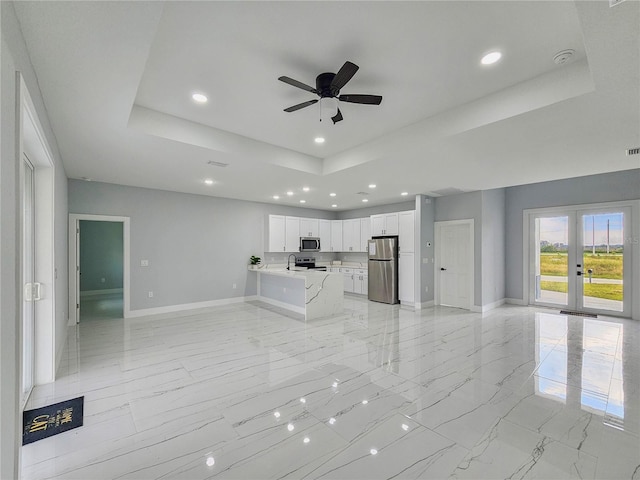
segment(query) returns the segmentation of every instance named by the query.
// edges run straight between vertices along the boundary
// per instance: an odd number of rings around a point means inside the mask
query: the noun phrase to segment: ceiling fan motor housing
[[[340,89],[332,89],[331,85],[336,74],[328,72],[327,73],[323,73],[317,76],[316,81],[316,89],[318,93],[321,98],[330,97],[334,97],[338,95]]]

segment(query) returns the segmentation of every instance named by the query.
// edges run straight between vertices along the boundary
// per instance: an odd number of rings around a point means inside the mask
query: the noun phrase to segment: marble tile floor
[[[126,320],[116,319],[86,321],[71,329],[66,353],[56,383],[35,388],[28,409],[81,395],[85,395],[85,426],[22,447],[22,476],[26,479],[258,479],[543,478],[640,479],[640,322],[609,318],[587,319],[529,307],[504,306],[485,314],[441,307],[415,311],[347,296],[344,315],[305,322],[282,310],[257,302],[235,304],[198,311]]]

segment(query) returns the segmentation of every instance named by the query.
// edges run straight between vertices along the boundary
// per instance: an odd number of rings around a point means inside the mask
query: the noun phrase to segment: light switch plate
[[[140,261],[140,265],[141,267],[145,267],[149,266],[149,260],[145,259],[144,259]]]

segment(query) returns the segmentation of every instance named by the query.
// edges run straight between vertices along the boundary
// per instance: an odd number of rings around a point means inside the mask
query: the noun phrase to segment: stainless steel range
[[[316,266],[316,261],[314,257],[296,257],[295,264],[296,267],[302,267],[306,268],[310,270],[323,271],[327,270],[327,266]]]

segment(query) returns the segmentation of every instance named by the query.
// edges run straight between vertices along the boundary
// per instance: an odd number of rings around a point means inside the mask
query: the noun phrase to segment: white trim
[[[112,289],[95,290],[85,291],[81,291],[80,293],[80,298],[87,297],[103,295],[119,293],[123,293],[123,288],[114,288]]]
[[[231,298],[207,301],[184,304],[173,305],[162,307],[158,307],[129,311],[125,318],[137,318],[152,315],[164,314],[206,308],[245,302],[260,299],[256,296],[245,296],[243,297],[235,297]]]
[[[472,313],[473,312],[485,313],[501,306],[505,304],[507,300],[503,298],[499,300],[485,305],[479,306],[474,305],[471,309]]]
[[[469,281],[470,293],[469,304],[467,309],[473,311],[475,298],[475,244],[474,219],[461,219],[463,220],[440,221],[434,222],[434,239],[435,243],[434,258],[434,305],[441,305],[440,294],[440,283],[439,279],[440,265],[440,241],[441,229],[443,226],[462,225],[469,225],[470,247],[469,257],[470,261],[470,270]]]
[[[508,304],[514,305],[527,306],[528,304],[529,303],[525,300],[521,299],[509,298],[505,298],[505,303]]]
[[[122,216],[96,215],[90,214],[69,214],[69,253],[68,257],[69,265],[69,325],[75,325],[80,321],[76,316],[76,310],[75,305],[80,302],[76,295],[76,247],[76,225],[78,221],[82,220],[112,222],[123,222],[123,314],[124,318],[130,318],[130,217]]]
[[[435,306],[435,304],[434,300],[429,300],[431,301],[421,302],[423,303],[418,302],[415,304],[415,308],[418,310],[427,308]]]
[[[24,167],[23,158],[27,157],[34,167],[35,209],[35,280],[43,285],[43,298],[35,304],[36,327],[35,332],[34,385],[38,385],[53,382],[63,347],[56,351],[57,338],[56,309],[55,216],[55,185],[56,167],[53,159],[53,155],[26,84],[20,72],[16,72],[16,116],[18,151],[20,164],[19,185],[23,184]],[[20,366],[22,361],[22,302],[19,302],[20,331],[19,336]],[[22,212],[22,187],[19,187],[19,211]],[[20,276],[19,291],[23,290],[22,267],[20,267]],[[19,245],[20,265],[22,264],[22,241]],[[19,227],[22,232],[22,220]]]

